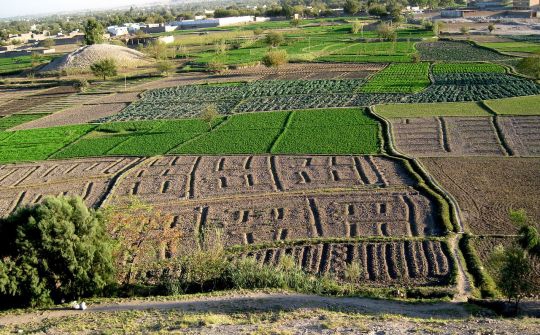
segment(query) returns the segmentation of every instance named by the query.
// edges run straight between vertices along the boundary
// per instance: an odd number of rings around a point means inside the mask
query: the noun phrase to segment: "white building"
[[[107,26],[107,30],[111,35],[112,36],[120,36],[127,35],[129,34],[128,27],[122,26],[109,26],[108,28]]]
[[[239,17],[230,17],[222,18],[186,20],[172,22],[170,23],[172,26],[176,26],[180,29],[195,29],[199,28],[220,27],[236,25],[243,24],[248,24],[254,22],[263,22],[271,20],[265,17],[243,16]]]

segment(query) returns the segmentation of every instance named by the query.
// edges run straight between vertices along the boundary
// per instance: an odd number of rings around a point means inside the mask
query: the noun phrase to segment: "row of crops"
[[[434,83],[425,90],[417,94],[407,97],[406,102],[445,102],[474,101],[533,95],[540,94],[540,86],[531,81],[505,74],[489,73],[468,73],[458,74],[443,74],[433,75]]]
[[[371,154],[379,152],[380,143],[378,135],[379,129],[378,122],[369,116],[364,109],[348,108],[314,110],[240,114],[215,118],[212,122],[207,123],[199,119],[118,122],[99,125],[82,125],[4,132],[0,132],[0,163],[81,157],[108,156],[126,155],[131,156],[150,156],[170,153],[181,154],[242,154],[271,153],[322,154]]]
[[[372,77],[368,82],[361,80],[294,80],[258,81],[250,83],[236,83],[225,85],[193,85],[154,90],[146,92],[141,100],[132,104],[118,114],[98,120],[98,122],[173,119],[198,117],[208,105],[214,105],[221,115],[228,115],[251,112],[326,108],[339,107],[361,107],[387,103],[447,102],[466,101],[474,101],[540,94],[540,86],[532,81],[504,73],[505,68],[498,65],[486,63],[452,64],[436,64],[432,66],[431,82],[429,77],[430,63],[417,63],[415,64],[392,64]]]
[[[422,42],[416,44],[416,48],[420,54],[421,60],[426,61],[438,61],[457,62],[464,61],[468,62],[475,61],[497,61],[510,59],[513,57],[504,55],[487,48],[480,48],[469,42],[453,41],[434,41],[432,42]]]

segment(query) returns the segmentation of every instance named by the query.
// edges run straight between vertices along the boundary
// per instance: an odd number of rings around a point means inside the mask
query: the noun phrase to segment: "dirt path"
[[[230,295],[215,297],[196,297],[183,300],[161,301],[146,301],[136,300],[124,302],[110,303],[95,305],[90,305],[86,311],[79,311],[67,309],[52,309],[22,314],[0,316],[0,325],[18,325],[41,321],[45,319],[56,318],[84,313],[109,312],[156,309],[154,310],[169,310],[173,309],[188,312],[229,313],[233,312],[246,311],[294,310],[299,309],[328,309],[379,315],[386,314],[401,315],[416,318],[429,318],[434,317],[446,319],[465,318],[470,315],[462,304],[449,302],[429,303],[409,303],[385,300],[351,297],[344,298],[336,297],[329,297],[291,293],[254,293],[240,294],[236,293]]]

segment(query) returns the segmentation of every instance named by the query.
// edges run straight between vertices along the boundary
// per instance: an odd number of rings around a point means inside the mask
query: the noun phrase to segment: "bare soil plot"
[[[498,136],[494,118],[490,117],[433,117],[431,118],[401,118],[391,119],[392,131],[397,149],[407,154],[420,157],[433,156],[503,156],[507,153]]]
[[[92,101],[92,104],[99,104],[122,103],[130,103],[139,100],[141,91],[134,91],[136,92],[117,93],[110,95],[105,95],[99,98]]]
[[[508,218],[509,210],[524,208],[531,217],[533,222],[540,222],[540,207],[538,203],[540,196],[540,159],[536,158],[473,157],[454,158],[427,158],[421,159],[422,163],[441,185],[456,198],[461,210],[465,223],[474,234],[513,234],[517,233],[517,228],[511,224]]]
[[[259,263],[276,265],[284,255],[291,255],[301,267],[311,273],[323,275],[332,273],[336,274],[343,279],[344,271],[347,264],[358,263],[361,269],[360,282],[376,286],[382,286],[394,284],[415,285],[446,285],[450,276],[452,265],[452,259],[442,241],[423,241],[367,242],[361,242],[353,244],[345,243],[335,243],[313,244],[276,248],[264,249],[244,254],[243,257],[255,258]]]
[[[241,197],[217,199],[202,199],[194,201],[164,204],[155,207],[173,216],[171,225],[181,230],[186,238],[182,243],[196,244],[201,238],[220,230],[226,246],[255,244],[302,239],[328,238],[366,237],[373,236],[404,237],[438,235],[441,229],[434,217],[434,209],[428,199],[414,190],[379,190],[377,191],[359,191],[315,193],[302,195],[273,193],[258,197]]]
[[[97,120],[97,119],[114,115],[119,113],[129,104],[125,103],[105,103],[101,104],[81,105],[63,110],[39,119],[26,123],[20,125],[16,127],[12,128],[12,130],[16,130],[40,128],[44,128],[58,126],[72,125],[86,123]]]
[[[287,191],[317,190],[332,188],[361,188],[406,187],[414,184],[400,162],[386,157],[370,156],[201,156],[168,156],[160,158],[151,158],[126,175],[116,189],[115,196],[120,197],[135,195],[143,199],[157,204],[175,199],[204,198],[231,196],[244,196],[248,194],[265,194],[270,192]]]
[[[540,156],[540,116],[514,116],[512,117],[499,117],[498,119],[504,139],[513,152],[514,155],[523,156]]]
[[[92,159],[84,159],[64,161],[50,161],[26,164],[0,165],[0,215],[6,215],[21,205],[39,202],[44,197],[48,195],[78,195],[84,198],[89,206],[96,206],[105,195],[112,178],[123,169],[138,159],[132,158],[94,158]]]
[[[207,83],[241,82],[242,81],[252,81],[259,80],[263,76],[260,74],[239,74],[217,75],[212,75],[205,73],[198,73],[196,74],[185,74],[177,75],[153,81],[137,86],[137,90],[148,90],[166,88],[189,85],[193,85]]]

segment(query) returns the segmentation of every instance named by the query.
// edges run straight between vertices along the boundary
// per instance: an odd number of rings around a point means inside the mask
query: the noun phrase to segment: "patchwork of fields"
[[[435,288],[453,292],[466,290],[467,277],[453,239],[464,231],[473,235],[474,245],[484,263],[497,235],[505,243],[517,230],[508,221],[508,210],[524,207],[532,218],[538,219],[540,135],[540,84],[515,74],[502,62],[513,58],[468,42],[419,40],[432,32],[400,29],[396,41],[359,42],[358,37],[341,38],[347,23],[305,28],[306,37],[296,28],[287,27],[284,46],[294,60],[316,60],[322,63],[291,63],[275,69],[258,66],[231,69],[218,74],[198,73],[176,74],[168,78],[137,78],[96,84],[81,94],[66,86],[47,89],[0,89],[0,216],[5,216],[24,205],[39,203],[47,195],[80,195],[90,207],[127,206],[135,197],[167,217],[166,227],[181,233],[181,238],[165,245],[156,262],[180,256],[185,248],[195,249],[214,234],[219,234],[232,258],[252,258],[262,264],[277,264],[285,254],[310,273],[344,279],[348,264],[359,264],[362,285],[380,288]],[[226,64],[249,64],[260,59],[268,47],[259,39],[219,54],[205,50],[196,54],[190,66],[219,60]],[[204,120],[200,113],[213,106],[219,114]],[[367,30],[361,39],[374,39],[376,32]]]

